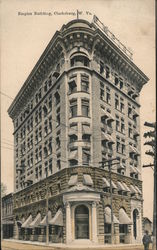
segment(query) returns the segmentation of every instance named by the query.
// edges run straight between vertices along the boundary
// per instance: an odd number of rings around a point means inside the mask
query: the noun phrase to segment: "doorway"
[[[76,207],[75,212],[75,238],[78,239],[89,239],[89,212],[88,208],[84,205],[80,205]]]

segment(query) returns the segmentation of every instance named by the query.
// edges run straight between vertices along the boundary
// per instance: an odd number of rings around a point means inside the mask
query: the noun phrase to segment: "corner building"
[[[96,23],[90,23],[84,20],[74,20],[62,26],[61,30],[56,32],[11,105],[8,112],[14,123],[15,162],[14,181],[15,185],[14,202],[14,238],[19,239],[37,241],[46,241],[46,225],[49,225],[49,242],[55,242],[72,243],[81,239],[95,243],[102,244],[111,243],[111,219],[110,178],[107,160],[117,158],[119,162],[112,166],[111,176],[112,182],[112,203],[114,230],[113,244],[141,243],[143,210],[140,150],[140,139],[139,94],[143,85],[147,83],[148,79],[128,56],[126,48],[121,49],[107,34],[97,27]]]

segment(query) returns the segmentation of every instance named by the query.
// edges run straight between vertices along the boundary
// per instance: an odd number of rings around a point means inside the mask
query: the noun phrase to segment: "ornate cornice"
[[[63,57],[67,55],[69,51],[76,47],[83,47],[89,52],[91,56],[94,56],[94,51],[102,56],[106,60],[116,69],[127,77],[132,83],[136,85],[137,89],[140,91],[142,87],[149,79],[111,40],[99,29],[95,25],[84,20],[78,19],[79,20],[74,20],[62,26],[61,30],[56,32],[41,56],[30,74],[24,83],[22,87],[11,105],[8,110],[8,113],[13,120],[22,108],[24,104],[30,100],[30,94],[32,95],[38,89],[45,77],[50,71],[53,65],[58,61],[59,55],[63,53]]]

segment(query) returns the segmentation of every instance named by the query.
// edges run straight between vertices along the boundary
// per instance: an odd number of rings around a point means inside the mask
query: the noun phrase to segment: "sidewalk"
[[[123,250],[121,249],[128,250],[133,249],[142,250],[143,248],[144,247],[140,244],[122,244],[112,245],[104,244],[106,245],[93,244],[90,242],[85,244],[82,240],[75,241],[68,245],[67,244],[59,243],[49,243],[49,245],[47,245],[44,243],[38,242],[26,241],[10,239],[6,239],[2,241],[2,246],[4,246],[4,249],[7,249],[7,247],[14,245],[17,243],[17,245],[23,245],[40,246],[42,250],[43,249],[59,249],[57,250],[66,249],[98,249],[112,250],[110,249]],[[17,248],[20,249],[26,249],[24,248]],[[14,249],[16,248],[11,248]],[[36,249],[38,248],[33,248]]]

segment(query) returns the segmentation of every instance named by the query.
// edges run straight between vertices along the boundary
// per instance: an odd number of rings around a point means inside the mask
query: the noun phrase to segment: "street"
[[[94,246],[96,247],[91,246],[90,248],[89,244],[86,248],[86,246],[78,246],[80,247],[74,246],[66,246],[68,245],[61,246],[61,244],[53,246],[34,245],[26,243],[22,243],[10,241],[2,241],[2,250],[45,250],[43,249],[50,250],[61,250],[65,249],[76,250],[83,250],[90,249],[101,250],[99,249],[110,250],[114,249],[117,250],[132,250],[130,249],[138,250],[142,250],[144,249],[143,246],[136,246],[130,245],[126,246],[126,245],[116,246],[110,247],[112,246],[106,246],[105,244],[104,248],[101,244],[101,246]],[[150,250],[152,249],[150,246]]]

